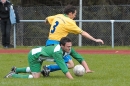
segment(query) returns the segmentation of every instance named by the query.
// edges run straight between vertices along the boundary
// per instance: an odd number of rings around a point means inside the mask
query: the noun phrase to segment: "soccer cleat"
[[[3,78],[7,78],[12,77],[13,74],[15,74],[15,72],[11,71]]]
[[[11,70],[12,72],[16,73],[16,67],[12,67]]]
[[[43,66],[43,70],[41,72],[44,77],[48,77],[50,72],[50,70],[46,67],[48,66]]]
[[[4,78],[8,78],[12,76],[14,73],[15,75],[16,69],[16,67],[12,67],[11,70]]]

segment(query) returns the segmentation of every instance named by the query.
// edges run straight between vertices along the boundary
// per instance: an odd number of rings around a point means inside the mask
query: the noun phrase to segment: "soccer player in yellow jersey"
[[[64,10],[64,14],[59,14],[51,16],[48,16],[46,19],[46,23],[49,23],[51,25],[48,39],[46,43],[47,46],[55,44],[58,44],[60,40],[62,37],[66,37],[69,33],[78,34],[80,34],[86,38],[87,38],[96,42],[99,42],[103,44],[105,43],[100,39],[96,39],[91,36],[91,35],[84,31],[75,24],[77,23],[73,20],[76,16],[76,14],[77,12],[75,7],[71,5],[67,5],[69,6],[66,6]],[[53,71],[60,70],[60,67],[59,66],[55,64],[55,65],[44,66],[43,69],[44,72],[45,70],[45,74],[42,75],[46,76],[46,71],[48,68],[51,72]],[[74,66],[74,64],[70,56],[71,55],[66,55],[68,56],[63,57],[65,61],[68,68],[73,68]],[[89,66],[87,70],[88,74],[90,72],[92,72],[89,68]]]

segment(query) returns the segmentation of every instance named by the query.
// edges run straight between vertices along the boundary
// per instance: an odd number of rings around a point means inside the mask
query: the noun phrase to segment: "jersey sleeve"
[[[48,19],[46,20],[50,23],[48,24],[52,24],[52,23],[55,18],[55,16],[50,16],[46,18]]]
[[[63,59],[63,56],[61,52],[56,52],[52,55],[55,61],[61,69],[64,74],[66,74],[68,71],[68,69]]]
[[[83,30],[77,26],[74,20],[67,20],[65,27],[68,32],[69,33],[78,34],[82,33]]]
[[[70,55],[80,63],[85,59],[73,49],[71,47],[71,51]]]

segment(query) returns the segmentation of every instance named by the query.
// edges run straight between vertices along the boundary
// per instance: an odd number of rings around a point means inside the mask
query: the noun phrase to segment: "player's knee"
[[[33,78],[40,78],[40,73],[32,73]]]
[[[33,76],[33,78],[40,78],[40,76]]]

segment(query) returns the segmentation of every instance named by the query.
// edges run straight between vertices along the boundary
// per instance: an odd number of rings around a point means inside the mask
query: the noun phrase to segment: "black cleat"
[[[41,72],[44,77],[48,77],[49,76],[50,70],[45,66],[43,66],[43,70]]]
[[[12,71],[16,73],[16,67],[12,67],[11,70]]]

